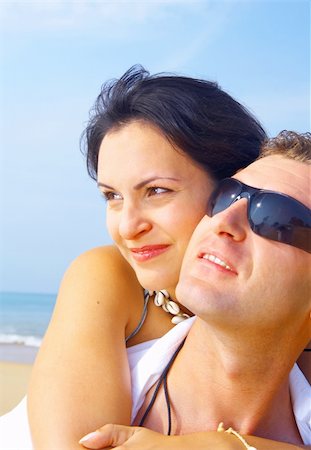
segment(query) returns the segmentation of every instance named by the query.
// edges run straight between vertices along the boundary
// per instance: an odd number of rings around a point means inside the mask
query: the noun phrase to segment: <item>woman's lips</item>
[[[147,261],[164,253],[169,247],[169,245],[161,244],[157,245],[153,245],[145,246],[138,248],[131,248],[130,250],[134,259],[138,262],[143,262]]]

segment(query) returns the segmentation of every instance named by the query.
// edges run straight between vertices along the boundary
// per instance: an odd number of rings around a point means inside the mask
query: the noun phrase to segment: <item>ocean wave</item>
[[[14,344],[27,346],[32,347],[40,347],[42,340],[41,338],[33,336],[26,336],[15,334],[0,334],[0,344]]]

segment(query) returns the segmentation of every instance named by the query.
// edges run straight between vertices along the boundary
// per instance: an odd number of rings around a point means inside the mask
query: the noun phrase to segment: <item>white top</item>
[[[304,376],[302,372],[299,368],[297,364],[295,364],[289,376],[291,396],[293,409],[297,426],[303,441],[307,445],[311,445],[311,387],[309,383]]]
[[[128,348],[127,350],[132,378],[132,391],[133,401],[132,418],[134,418],[142,405],[146,394],[151,387],[158,379],[176,349],[188,332],[195,318],[190,318],[177,325],[161,338],[139,344]],[[27,415],[27,400],[26,397],[10,412],[0,418],[0,450],[33,450],[30,434]],[[311,388],[308,382],[296,364],[290,374],[290,386],[294,413],[298,428],[304,444],[311,444],[311,413],[310,408]]]

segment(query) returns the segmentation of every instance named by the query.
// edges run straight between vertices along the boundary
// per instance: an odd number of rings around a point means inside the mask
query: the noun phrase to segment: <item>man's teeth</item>
[[[232,270],[230,266],[228,265],[223,261],[214,255],[208,254],[204,254],[202,258],[210,261],[223,267],[228,270]]]

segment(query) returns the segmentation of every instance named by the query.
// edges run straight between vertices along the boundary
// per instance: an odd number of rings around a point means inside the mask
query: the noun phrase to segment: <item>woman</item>
[[[173,326],[169,314],[148,300],[142,288],[153,290],[165,289],[175,301],[175,288],[183,254],[192,231],[203,215],[207,199],[215,180],[231,175],[255,159],[265,134],[258,122],[238,103],[212,83],[181,77],[151,76],[141,68],[133,68],[118,81],[105,86],[98,99],[86,133],[88,149],[87,157],[89,171],[94,177],[98,167],[98,183],[108,202],[107,213],[108,227],[120,251],[113,247],[95,249],[79,257],[68,270],[61,285],[55,310],[35,365],[29,396],[29,415],[35,449],[79,449],[77,442],[83,434],[108,422],[129,424],[131,411],[130,378],[127,353],[131,364],[143,349]],[[175,302],[168,304],[165,308],[177,313],[178,309]],[[142,327],[142,317],[148,308],[148,314]],[[164,300],[157,296],[158,304]]]
[[[107,210],[108,228],[120,251],[114,247],[95,249],[79,257],[68,270],[61,285],[55,310],[36,362],[29,394],[29,406],[30,420],[35,448],[72,448],[82,435],[106,422],[130,423],[131,405],[129,369],[125,342],[140,323],[144,302],[144,288],[154,290],[166,289],[175,301],[175,288],[184,251],[193,229],[204,214],[208,196],[215,180],[230,175],[256,158],[265,134],[259,123],[238,103],[213,83],[183,77],[167,76],[151,76],[140,67],[133,67],[120,80],[106,84],[98,98],[86,132],[88,170],[97,179],[108,203]],[[140,330],[127,341],[129,347],[160,337],[173,326],[170,315],[150,302],[146,321]],[[67,411],[75,411],[74,423]],[[130,269],[125,259],[132,265],[134,271]]]

